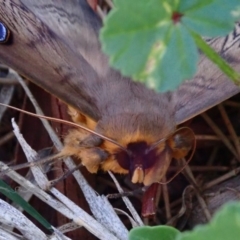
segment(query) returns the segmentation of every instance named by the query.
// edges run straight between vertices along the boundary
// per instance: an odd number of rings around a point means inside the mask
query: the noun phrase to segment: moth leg
[[[60,177],[49,182],[49,189],[55,186],[57,183],[62,181],[72,174],[82,166],[81,162],[80,164],[79,164],[75,167],[74,168],[69,170],[61,176]]]
[[[65,137],[64,142],[64,147],[61,152],[63,156],[73,156],[80,160],[83,166],[85,166],[89,172],[94,173],[96,173],[99,169],[103,161],[107,159],[108,157],[108,153],[103,149],[98,146],[102,143],[102,139],[94,135],[90,134],[85,131],[77,129],[73,129],[75,130],[70,130],[67,136]]]
[[[84,132],[82,133],[87,135],[78,140],[81,147],[85,147],[85,150],[80,154],[82,158],[82,162],[87,168],[91,172],[96,172],[100,167],[104,171],[110,170],[117,173],[121,173],[125,174],[129,172],[121,167],[120,166],[112,154],[116,151],[116,146],[110,142],[104,141],[102,139],[95,135]],[[87,127],[92,130],[96,130],[98,128],[97,123],[77,110],[69,106],[68,108],[68,112],[74,122]]]
[[[86,167],[88,171],[92,173],[96,173],[101,167],[102,162],[103,162],[108,158],[108,154],[107,152],[100,148],[91,148],[89,149],[85,149],[79,156],[81,159],[82,165],[84,165]]]
[[[96,122],[90,118],[86,116],[79,111],[74,108],[73,108],[70,106],[68,106],[68,113],[72,119],[72,121],[81,125],[85,125],[83,126],[90,128],[88,129],[94,130],[96,128],[97,122]]]

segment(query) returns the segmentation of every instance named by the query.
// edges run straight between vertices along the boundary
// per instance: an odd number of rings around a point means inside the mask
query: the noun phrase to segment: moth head
[[[79,131],[70,132],[65,140],[65,146],[64,150],[70,149],[68,153],[78,157],[90,172],[96,172],[100,169],[117,173],[125,174],[129,173],[132,183],[139,183],[148,186],[156,182],[160,182],[163,177],[166,173],[173,157],[179,159],[186,156],[192,147],[194,140],[194,134],[190,129],[184,128],[174,131],[175,126],[173,122],[159,116],[155,115],[137,114],[139,115],[124,114],[126,115],[117,116],[101,120],[97,125],[96,129],[99,132],[93,132],[99,136],[100,142],[94,140],[93,135],[89,138],[87,133],[83,134]],[[104,154],[99,154],[100,149],[104,150]],[[70,144],[66,141],[69,139]],[[89,148],[93,150],[89,152]],[[171,134],[168,132],[174,132]]]
[[[126,151],[119,149],[115,154],[115,158],[120,166],[124,169],[129,171],[130,176],[132,183],[141,183],[148,186],[156,182],[160,182],[164,176],[171,162],[172,158],[180,159],[186,156],[194,144],[194,135],[191,129],[186,128],[182,128],[177,130],[172,134],[152,144],[148,144],[146,141],[130,142],[126,147]]]
[[[167,170],[173,157],[179,159],[187,155],[194,142],[194,134],[190,129],[184,128],[177,130],[175,128],[175,124],[168,115],[152,114],[129,114],[117,115],[111,118],[103,119],[98,124],[98,130],[104,135],[112,138],[125,148],[120,148],[113,144],[106,141],[104,143],[104,149],[106,149],[110,157],[102,163],[101,168],[105,171],[111,171],[124,174],[129,173],[131,181],[134,183],[140,183],[146,186],[148,186],[156,182],[160,182]]]
[[[150,145],[144,141],[139,142],[132,142],[127,145],[127,151],[120,150],[115,153],[115,158],[120,166],[124,169],[128,170],[130,175],[131,181],[134,183],[142,183],[145,185],[149,185],[153,183],[158,181],[162,177],[162,173],[167,169],[169,165],[171,160],[169,152],[165,149],[166,147],[165,142],[158,148],[151,149],[151,145]]]

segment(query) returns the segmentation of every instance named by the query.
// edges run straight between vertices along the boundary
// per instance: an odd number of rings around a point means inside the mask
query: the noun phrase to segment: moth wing
[[[66,1],[61,1],[62,12],[59,7],[54,9],[56,5],[52,4],[52,9],[45,7],[41,0],[33,4],[33,1],[23,0],[23,2],[27,2],[28,6],[31,4],[31,9],[34,9],[39,18],[54,30],[58,29],[58,35],[65,39],[69,39],[65,36],[70,36],[68,43],[82,55],[94,69],[97,72],[98,76],[105,77],[107,73],[116,71],[109,67],[106,56],[102,53],[100,44],[98,40],[98,36],[101,25],[100,19],[89,8],[86,3],[79,4]],[[175,100],[176,107],[175,122],[179,124],[199,114],[230,97],[236,94],[240,91],[239,87],[229,81],[225,74],[220,71],[219,68],[202,54],[198,66],[198,70],[195,76],[192,80],[186,82],[180,86],[178,90],[173,93]],[[234,68],[240,72],[239,58],[240,54],[240,50],[239,45],[240,37],[238,33],[240,30],[240,24],[236,24],[234,31],[227,36],[222,38],[216,38],[209,42],[214,49]],[[67,16],[66,11],[69,13]]]
[[[32,80],[39,85],[96,121],[102,117],[103,108],[110,98],[115,98],[115,93],[109,98],[108,91],[111,92],[111,87],[115,84],[119,84],[120,77],[117,71],[111,69],[108,65],[106,56],[101,51],[98,39],[98,34],[101,24],[100,20],[89,7],[85,1],[66,1],[62,0],[56,1],[51,0],[47,2],[42,0],[35,1],[29,0],[23,0],[20,2],[16,0],[8,0],[6,5],[0,4],[0,12],[3,20],[10,27],[13,34],[13,43],[8,46],[0,46],[0,59],[4,62]],[[179,124],[239,92],[239,88],[230,82],[224,74],[206,58],[201,56],[197,73],[193,80],[185,83],[176,91],[171,94],[176,99],[175,108],[175,122]],[[239,39],[238,34],[240,26],[236,24],[236,28],[234,32],[225,38],[219,38],[212,41],[211,43],[220,54],[237,70],[239,70]],[[126,89],[130,95],[129,89]],[[160,94],[157,95],[161,98]]]
[[[97,30],[91,27],[97,25],[94,21],[96,17],[84,1],[40,1],[25,0],[21,1],[13,0],[7,0],[4,4],[0,4],[0,10],[1,20],[10,28],[12,38],[8,44],[0,45],[0,61],[16,70],[23,75],[32,80],[38,85],[79,110],[92,119],[96,121],[101,118],[101,113],[97,105],[99,97],[92,94],[92,87],[97,85],[100,80],[98,75],[89,59],[84,55],[83,48],[87,52],[91,52],[90,56],[97,59],[96,54],[101,53],[99,50],[100,47],[97,38]],[[74,36],[74,31],[79,28],[80,29]],[[94,19],[89,19],[89,14],[92,15]],[[87,24],[92,21],[90,26]],[[98,24],[101,21],[97,20]],[[86,21],[85,16],[88,20]]]
[[[176,109],[175,118],[177,125],[201,113],[227,99],[236,94],[240,91],[240,88],[231,81],[228,78],[219,68],[208,59],[205,56],[201,55],[199,63],[197,72],[195,76],[192,80],[186,82],[180,86],[178,90],[173,93],[175,99],[176,105]],[[240,23],[236,23],[234,31],[229,34],[228,36],[214,39],[209,42],[212,47],[237,71],[240,72]]]
[[[71,48],[76,52],[74,53],[80,54],[94,69],[99,75],[103,75],[104,73],[108,72],[110,68],[108,64],[108,60],[106,56],[102,53],[100,43],[98,39],[100,29],[102,25],[101,21],[97,15],[93,11],[89,6],[86,0],[82,1],[77,0],[73,1],[67,1],[63,0],[57,1],[51,0],[47,1],[41,0],[36,1],[28,0],[22,0],[25,6],[26,6],[50,29],[59,37]]]

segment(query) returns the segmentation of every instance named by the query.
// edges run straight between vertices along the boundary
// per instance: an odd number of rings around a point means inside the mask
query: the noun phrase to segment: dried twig
[[[219,103],[218,108],[221,114],[227,128],[231,136],[233,141],[238,154],[238,158],[237,158],[240,163],[240,142],[236,133],[229,118],[223,105]]]
[[[163,191],[163,197],[165,206],[166,218],[168,221],[171,217],[171,211],[169,197],[168,188],[166,184],[164,184],[162,185]],[[163,177],[162,181],[165,182],[166,182],[166,177]]]
[[[237,153],[228,139],[223,133],[216,125],[206,113],[202,113],[201,115],[203,118],[207,123],[213,130],[222,140],[223,142],[226,146],[233,154],[237,159],[239,157]]]

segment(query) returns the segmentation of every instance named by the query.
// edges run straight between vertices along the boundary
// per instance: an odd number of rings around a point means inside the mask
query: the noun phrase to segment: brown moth
[[[65,140],[65,146],[62,151],[62,155],[73,155],[79,158],[90,172],[96,172],[100,169],[124,174],[129,173],[133,183],[141,183],[146,186],[159,182],[165,174],[172,158],[181,158],[185,156],[193,145],[193,138],[191,132],[182,130],[176,131],[176,126],[181,123],[239,92],[239,88],[229,81],[225,75],[205,57],[201,56],[197,73],[194,79],[185,83],[174,92],[159,94],[143,85],[123,76],[117,71],[109,67],[107,57],[102,53],[98,37],[101,21],[91,9],[84,0],[67,1],[63,0],[56,1],[30,0],[2,0],[0,7],[0,20],[11,30],[11,41],[4,45],[0,45],[0,61],[16,70],[69,105],[69,112],[75,122],[85,125],[96,132],[114,140],[117,144],[107,141],[93,134],[86,133],[81,130],[72,130]],[[240,27],[237,23],[234,32],[224,38],[212,39],[210,43],[236,70],[240,71],[239,58],[240,54],[239,43]]]

